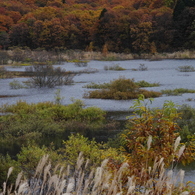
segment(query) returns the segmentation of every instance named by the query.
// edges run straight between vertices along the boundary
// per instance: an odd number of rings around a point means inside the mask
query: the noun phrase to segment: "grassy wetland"
[[[149,61],[145,60],[119,61],[91,61],[76,60],[57,64],[49,62],[32,63],[27,65],[3,65],[1,81],[0,136],[1,153],[0,158],[0,186],[2,194],[67,194],[114,194],[193,194],[194,190],[193,180],[186,180],[184,170],[177,171],[181,164],[187,166],[194,163],[195,131],[193,122],[195,114],[193,96],[194,90],[191,84],[193,76],[192,65],[193,61]],[[128,112],[131,116],[124,120],[122,128],[119,121],[107,116],[111,111],[120,112]],[[188,63],[191,71],[181,71]],[[88,95],[93,93],[99,94],[93,98]],[[102,90],[105,98],[102,97]]]

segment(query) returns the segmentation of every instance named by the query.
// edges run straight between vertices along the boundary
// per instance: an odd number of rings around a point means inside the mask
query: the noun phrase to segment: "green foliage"
[[[14,148],[13,145],[18,146],[15,148],[20,148],[22,144],[23,145],[28,145],[33,139],[37,144],[42,145],[43,140],[56,140],[55,144],[60,145],[60,140],[66,137],[71,132],[81,132],[84,134],[95,131],[104,127],[105,123],[105,112],[99,108],[92,107],[84,108],[82,101],[78,100],[73,100],[73,103],[66,106],[59,104],[59,101],[55,103],[51,102],[42,102],[35,104],[29,104],[25,102],[20,101],[13,105],[5,105],[1,107],[1,111],[8,114],[0,116],[0,130],[0,142],[1,150],[6,149]]]
[[[34,144],[30,144],[25,147],[23,146],[21,149],[20,153],[17,154],[17,161],[25,175],[29,178],[30,177],[35,173],[33,172],[36,168],[38,163],[42,157],[46,154],[47,154],[51,157],[49,157],[53,166],[55,166],[56,163],[60,163],[60,161],[62,162],[61,156],[55,151],[54,152],[54,147],[53,149],[51,144],[50,147],[46,147],[44,146],[40,147]]]
[[[121,78],[111,81],[113,82],[108,83],[108,86],[105,84],[99,86],[103,88],[102,90],[97,90],[91,91],[85,94],[84,97],[89,98],[111,99],[120,100],[134,99],[138,98],[139,95],[142,94],[147,98],[153,97],[157,97],[161,96],[161,92],[149,91],[142,89],[141,90],[139,85],[132,79],[128,79],[121,77]],[[107,88],[109,89],[104,89],[105,86],[109,87]],[[96,85],[95,87],[97,87]]]
[[[1,185],[7,180],[7,185],[9,186],[15,182],[13,181],[16,181],[17,176],[21,169],[19,167],[19,163],[15,160],[14,160],[8,155],[3,156],[3,155],[0,154],[0,182],[1,186],[0,184],[0,190],[3,186]],[[13,167],[13,171],[10,177],[8,178],[7,178],[7,174],[10,167]]]
[[[143,80],[140,81],[136,82],[135,83],[140,87],[157,87],[161,85],[158,83],[149,83]]]
[[[66,159],[67,163],[73,165],[76,163],[79,153],[82,152],[82,154],[86,161],[88,159],[90,160],[90,164],[94,166],[99,166],[104,159],[108,158],[117,160],[120,162],[124,160],[124,156],[117,151],[117,149],[111,148],[109,147],[105,144],[98,143],[94,140],[90,140],[82,135],[77,134],[75,135],[71,135],[67,141],[63,141],[64,148],[62,148],[61,147],[60,152]]]
[[[169,89],[161,90],[161,93],[164,94],[169,95],[167,96],[181,95],[184,93],[195,93],[195,90],[191,89],[179,88],[177,88],[173,90]]]
[[[181,129],[181,137],[183,142],[187,142],[188,141],[188,137],[189,135],[193,135],[195,132],[195,109],[187,105],[183,105],[179,108],[178,112],[180,112],[181,116],[177,121],[177,122]]]

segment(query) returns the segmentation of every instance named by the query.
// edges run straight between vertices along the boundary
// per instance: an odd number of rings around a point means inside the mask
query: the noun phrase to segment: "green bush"
[[[35,104],[29,104],[25,102],[20,101],[13,105],[6,105],[2,106],[0,110],[8,114],[0,116],[0,151],[4,151],[6,150],[14,154],[15,149],[19,150],[22,145],[27,146],[33,139],[38,145],[42,145],[46,142],[48,146],[52,140],[58,146],[62,145],[60,140],[67,138],[70,132],[80,132],[87,136],[87,133],[96,131],[100,129],[103,129],[106,124],[105,117],[105,112],[99,108],[91,107],[83,108],[83,102],[79,100],[75,100],[72,104],[65,106],[58,103],[50,102],[42,102]]]
[[[77,135],[71,135],[67,141],[63,141],[64,148],[63,146],[59,151],[62,156],[64,156],[68,164],[73,165],[76,163],[79,153],[82,152],[82,154],[86,161],[88,159],[90,160],[90,164],[94,166],[99,166],[101,163],[105,158],[109,158],[117,160],[120,162],[121,162],[125,159],[124,158],[123,154],[118,151],[117,149],[109,147],[105,144],[98,143],[94,140],[90,140],[87,138],[79,134],[75,134]]]

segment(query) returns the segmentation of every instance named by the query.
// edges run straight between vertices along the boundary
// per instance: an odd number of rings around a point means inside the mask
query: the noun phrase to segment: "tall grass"
[[[164,167],[163,158],[155,162],[153,166],[148,169],[148,173],[149,177],[146,178],[144,174],[145,169],[144,166],[141,174],[140,172],[140,179],[143,181],[141,186],[138,182],[135,175],[127,175],[126,173],[130,166],[125,161],[120,167],[120,168],[113,171],[109,167],[109,160],[105,159],[100,166],[88,172],[89,159],[85,163],[81,152],[74,167],[67,166],[66,168],[58,165],[52,168],[48,155],[44,155],[38,164],[36,170],[35,168],[33,177],[26,179],[23,173],[19,174],[14,184],[8,186],[7,182],[12,171],[12,167],[8,170],[7,178],[3,185],[3,191],[0,195],[10,195],[14,193],[16,195],[62,195],[126,195],[134,194],[141,195],[154,194],[152,195],[162,194],[166,195],[171,194],[180,195],[189,194],[193,189],[183,182],[184,176],[184,171],[180,170],[179,174],[174,177],[173,170],[167,172]],[[158,171],[158,177],[156,175]]]

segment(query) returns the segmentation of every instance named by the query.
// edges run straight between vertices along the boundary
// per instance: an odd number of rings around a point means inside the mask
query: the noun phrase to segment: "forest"
[[[172,52],[187,49],[193,50],[195,47],[194,39],[195,35],[194,31],[195,27],[195,0],[94,0],[4,0],[0,0],[0,48],[5,50],[15,46],[24,48],[54,50],[74,50],[97,51],[107,50],[112,52],[141,53]]]

